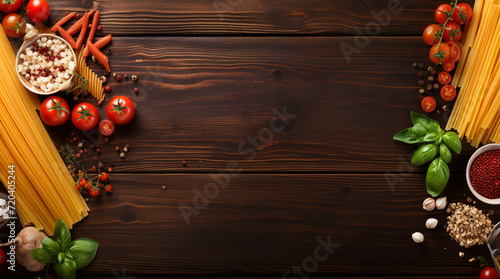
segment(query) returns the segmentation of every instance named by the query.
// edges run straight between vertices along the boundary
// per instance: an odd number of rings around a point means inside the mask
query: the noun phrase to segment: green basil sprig
[[[30,255],[36,260],[43,263],[54,264],[54,269],[58,275],[65,279],[71,279],[76,278],[76,271],[85,267],[95,258],[99,244],[95,241],[85,238],[81,238],[71,241],[71,234],[66,224],[62,220],[57,219],[54,234],[52,238],[46,237],[42,240],[42,248],[35,249],[30,252]]]
[[[409,144],[422,143],[426,143],[418,147],[411,160],[411,164],[415,166],[421,166],[431,162],[427,170],[426,181],[427,192],[434,197],[438,196],[445,188],[449,179],[450,173],[449,169],[447,165],[451,161],[452,157],[450,149],[459,154],[462,149],[461,141],[458,135],[452,131],[445,132],[440,128],[439,123],[435,120],[431,119],[412,111],[410,114],[413,126],[397,133],[392,139]]]

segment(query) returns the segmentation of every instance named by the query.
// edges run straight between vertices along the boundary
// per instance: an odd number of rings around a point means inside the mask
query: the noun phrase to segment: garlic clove
[[[424,240],[424,236],[423,234],[419,232],[416,232],[412,234],[412,238],[415,243],[422,243]]]
[[[444,210],[446,208],[447,204],[447,197],[441,197],[436,200],[436,206],[437,210]]]
[[[428,198],[424,200],[423,205],[423,209],[429,211],[433,211],[435,209],[436,205],[436,201],[432,198]]]
[[[433,229],[437,227],[438,221],[437,219],[433,218],[429,218],[426,222],[426,227],[429,229]]]

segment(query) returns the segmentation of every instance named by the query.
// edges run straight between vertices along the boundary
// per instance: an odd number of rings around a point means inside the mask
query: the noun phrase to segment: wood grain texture
[[[340,244],[325,261],[321,261],[312,276],[398,276],[411,270],[412,275],[477,275],[477,268],[467,262],[468,258],[478,255],[488,256],[486,246],[462,249],[448,237],[444,229],[447,215],[445,211],[426,212],[422,208],[422,202],[427,196],[421,175],[410,175],[392,191],[383,175],[331,175],[303,174],[269,175],[249,174],[231,175],[227,186],[211,193],[206,204],[200,200],[199,215],[192,215],[187,225],[178,207],[182,203],[194,207],[195,188],[203,193],[205,185],[214,181],[208,174],[114,174],[111,179],[116,191],[90,201],[91,214],[72,230],[73,237],[88,237],[100,242],[99,252],[90,266],[78,273],[84,276],[111,276],[112,270],[126,269],[126,274],[141,277],[157,275],[263,277],[279,277],[294,265],[301,265],[304,259],[314,256],[318,237]],[[454,175],[443,193],[451,202],[465,201],[467,190],[463,175]],[[426,237],[424,244],[414,244],[410,234],[420,230]],[[424,223],[430,217],[438,218],[439,224],[435,230],[426,230]],[[500,207],[488,206],[478,202],[478,208],[499,210]],[[465,259],[458,256],[459,250],[466,253]],[[496,223],[500,217],[495,214],[491,220]]]
[[[50,2],[52,14],[51,21],[55,22],[64,16],[66,11],[85,11],[91,9],[99,9],[101,14],[101,24],[105,31],[117,35],[167,35],[178,34],[201,35],[230,34],[258,34],[349,35],[370,34],[385,35],[421,35],[425,26],[434,22],[434,11],[439,3],[428,1],[396,0],[378,1],[374,0],[364,1],[358,0],[354,1],[344,0],[335,1],[323,0],[304,0],[296,1],[274,0],[219,0],[201,1],[197,0],[171,1],[95,0],[73,0],[67,1],[55,0]],[[388,17],[380,15],[379,19],[373,16],[392,9],[388,9],[394,5],[399,11],[392,11]],[[462,1],[473,5],[472,0]]]
[[[316,37],[312,39],[272,37],[242,38],[233,37],[215,38],[114,38],[111,48],[110,64],[115,73],[140,76],[138,82],[127,81],[117,82],[110,78],[108,84],[112,86],[112,91],[107,97],[119,95],[129,96],[136,103],[137,113],[134,121],[124,126],[118,126],[109,143],[97,145],[104,151],[99,160],[116,162],[116,172],[204,172],[224,170],[228,161],[238,161],[245,172],[301,171],[330,172],[425,172],[425,167],[404,169],[416,147],[393,141],[393,134],[411,125],[409,114],[411,110],[423,113],[420,107],[421,96],[418,92],[416,70],[411,67],[412,61],[426,61],[427,46],[418,38],[372,38],[369,46],[360,53],[352,55],[351,64],[346,61],[339,46],[343,42],[350,42],[351,38]],[[296,115],[282,132],[270,133],[270,121],[276,116],[272,109],[282,111],[285,106],[288,113]],[[452,172],[463,172],[472,149],[466,142],[463,154],[454,156],[451,166]],[[61,127],[47,127],[58,145],[64,143],[73,125],[69,123]],[[257,144],[263,151],[248,143],[239,150],[239,145],[259,136],[260,131],[264,142],[273,139],[266,145]],[[114,146],[122,147],[128,144],[132,147],[125,160],[120,160]],[[85,156],[89,165],[97,163],[93,154]],[[103,68],[89,60],[93,68],[101,74]],[[443,124],[445,117],[429,114]],[[101,117],[105,118],[105,105],[99,108]],[[137,95],[132,92],[136,87],[140,90]],[[252,150],[257,152],[252,160]],[[187,160],[187,168],[181,164]],[[277,126],[284,124],[278,121]]]

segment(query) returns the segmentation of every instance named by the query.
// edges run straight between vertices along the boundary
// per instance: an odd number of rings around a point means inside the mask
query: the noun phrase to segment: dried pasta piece
[[[87,89],[91,94],[95,98],[100,101],[103,101],[105,96],[103,87],[101,79],[89,68],[83,55],[83,48],[76,51],[76,56],[77,62],[76,69],[79,74],[84,78],[88,80]],[[75,95],[78,95],[82,93],[82,90],[79,88],[71,92]],[[76,87],[82,82],[75,76],[74,85]]]

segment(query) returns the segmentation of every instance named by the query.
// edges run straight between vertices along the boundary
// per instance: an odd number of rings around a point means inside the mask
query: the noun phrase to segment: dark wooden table
[[[87,236],[101,243],[93,264],[77,274],[86,278],[207,277],[248,278],[366,277],[375,278],[477,278],[479,268],[467,261],[478,254],[489,257],[485,246],[463,249],[445,233],[446,211],[422,211],[422,201],[429,196],[425,190],[425,167],[411,167],[408,160],[415,147],[393,141],[391,136],[410,125],[409,111],[420,112],[416,70],[410,65],[414,62],[427,62],[428,48],[421,39],[422,30],[433,21],[437,1],[219,0],[211,1],[51,0],[51,22],[63,17],[66,11],[100,10],[102,29],[100,35],[113,34],[111,65],[114,72],[139,76],[139,81],[110,82],[112,93],[130,96],[137,104],[137,115],[132,123],[118,129],[108,144],[97,140],[104,153],[97,160],[117,162],[111,177],[115,192],[89,201],[91,214],[72,231],[74,237]],[[454,156],[450,168],[453,176],[443,194],[452,202],[463,201],[469,196],[464,174],[467,161],[474,150],[464,142],[464,153]],[[48,128],[56,144],[63,144],[70,128]],[[133,146],[125,160],[120,160],[113,147],[127,145]],[[410,237],[414,231],[422,231],[426,237],[424,244],[415,244]],[[438,229],[430,231],[425,228],[425,220],[431,217],[439,219]],[[484,210],[499,209],[478,202],[477,206]],[[90,163],[97,161],[92,154],[83,161]],[[445,117],[429,114],[444,124]],[[132,94],[135,87],[139,89],[139,95]],[[458,257],[460,251],[465,252],[465,258]],[[495,224],[500,219],[493,214]],[[101,73],[100,66],[92,66]]]

